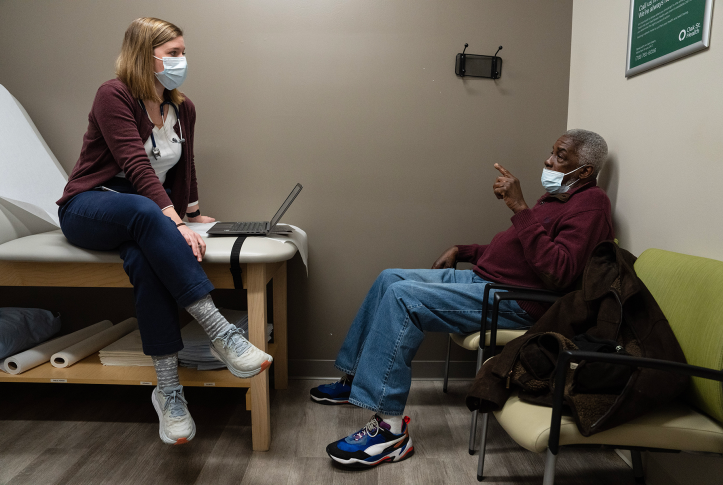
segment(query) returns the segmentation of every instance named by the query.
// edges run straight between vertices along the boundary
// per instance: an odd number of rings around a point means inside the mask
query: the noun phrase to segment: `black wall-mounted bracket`
[[[501,78],[502,59],[496,55],[503,48],[500,45],[494,56],[478,55],[464,53],[469,44],[465,43],[463,52],[456,55],[455,72],[457,76],[464,77],[478,77],[496,79]]]

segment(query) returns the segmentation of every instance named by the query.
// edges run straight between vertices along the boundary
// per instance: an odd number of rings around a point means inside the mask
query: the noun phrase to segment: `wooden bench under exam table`
[[[60,230],[21,237],[29,231],[15,218],[0,206],[0,286],[57,287],[91,287],[122,288],[131,287],[118,252],[105,252],[85,250],[70,245]],[[296,245],[263,238],[249,237],[245,242],[239,257],[244,288],[247,292],[249,323],[249,341],[274,357],[275,389],[286,389],[288,384],[287,340],[287,263],[297,252]],[[47,363],[18,375],[0,373],[0,382],[62,382],[83,384],[156,385],[156,377],[153,367],[126,367],[102,366],[97,353],[68,368],[58,369]],[[269,380],[268,371],[249,379],[239,379],[226,370],[202,371],[179,367],[180,382],[185,386],[205,386],[249,388],[246,397],[246,406],[251,409],[253,450],[268,451],[271,442],[270,427]],[[229,259],[235,237],[223,238],[206,238],[207,251],[202,265],[211,282],[219,289],[234,289],[233,279],[229,269]],[[267,306],[267,284],[273,279],[273,307],[274,343],[268,344],[266,340]]]

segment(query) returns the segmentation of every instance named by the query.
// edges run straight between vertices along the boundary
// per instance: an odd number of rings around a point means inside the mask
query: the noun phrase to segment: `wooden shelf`
[[[243,271],[243,286],[248,307],[250,341],[261,343],[265,341],[267,316],[267,284],[273,280],[273,307],[275,344],[269,344],[267,352],[274,356],[274,380],[276,389],[286,389],[288,382],[287,322],[287,261],[297,252],[294,245],[274,244],[272,255],[263,244],[264,238],[249,238],[245,244],[257,247],[249,249],[251,256],[241,264]],[[119,261],[107,263],[41,261],[4,261],[0,262],[0,286],[79,287],[131,287]],[[96,353],[68,368],[57,369],[46,363],[19,375],[0,373],[0,382],[74,383],[83,384],[141,385],[153,386],[157,383],[153,367],[131,367],[103,366]],[[269,389],[269,374],[262,373],[250,379],[238,379],[227,370],[199,371],[181,367],[179,373],[181,384],[193,387],[224,387],[247,388],[247,407],[251,407],[251,419],[253,451],[267,451],[271,444]],[[227,262],[234,240],[230,238],[219,238],[212,244],[217,245],[217,263],[204,264],[203,269],[216,288],[235,288]],[[58,232],[57,237],[65,244],[65,240]],[[271,258],[274,262],[258,260]]]
[[[134,385],[143,385],[156,386],[156,380],[155,369],[151,366],[105,366],[101,364],[98,353],[97,352],[68,368],[55,368],[49,362],[20,374],[13,375],[0,372],[0,382],[63,383],[88,384]],[[251,388],[251,379],[239,379],[226,369],[206,371],[201,371],[179,366],[179,376],[182,385],[192,387],[226,387]],[[276,351],[276,344],[268,344],[268,353],[275,357]]]

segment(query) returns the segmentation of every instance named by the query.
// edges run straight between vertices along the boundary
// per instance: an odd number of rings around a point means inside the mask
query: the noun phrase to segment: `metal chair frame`
[[[484,361],[495,353],[497,334],[498,315],[500,302],[506,300],[520,300],[535,301],[547,303],[554,303],[562,294],[548,290],[495,283],[489,283],[485,285],[483,299],[482,314],[480,322],[480,336],[477,355],[476,372],[480,369]],[[493,290],[506,290],[502,292],[495,292],[494,296],[490,328],[490,347],[485,347],[486,318],[488,311],[489,292]],[[476,409],[472,414],[468,450],[470,455],[474,454],[475,448],[478,414]],[[443,392],[447,392],[448,377],[452,337],[448,337],[448,343],[444,377]],[[482,418],[483,425],[482,430],[483,445],[486,440],[488,417],[487,413],[483,413]],[[484,446],[480,450],[480,461],[484,463]]]
[[[677,373],[713,380],[723,383],[723,371],[663,360],[603,353],[567,350],[560,353],[555,371],[555,387],[549,437],[543,479],[543,485],[554,485],[555,469],[557,457],[561,447],[559,443],[566,374],[566,370],[572,361],[577,362],[584,360],[588,362],[599,362],[648,368]],[[625,444],[614,448],[631,450],[634,477],[637,483],[644,483],[644,476],[640,452],[649,450],[659,452],[678,452],[682,450],[641,447],[632,447]],[[483,481],[484,462],[488,414],[484,413],[483,418],[483,427],[478,465],[477,476],[478,481]],[[570,445],[567,447],[603,447],[597,444],[589,445]],[[496,327],[492,327],[491,344],[496,332]]]

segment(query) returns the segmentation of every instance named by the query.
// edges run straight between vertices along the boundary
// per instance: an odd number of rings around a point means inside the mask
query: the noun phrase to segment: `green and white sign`
[[[708,47],[709,43],[713,0],[631,0],[626,73],[628,77]]]

